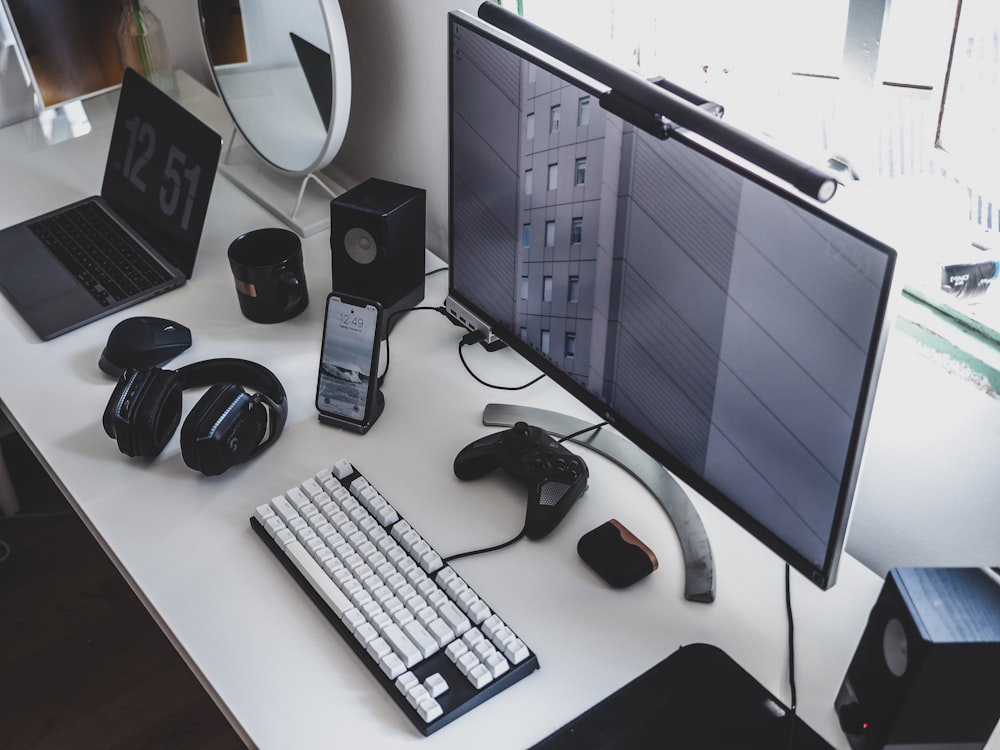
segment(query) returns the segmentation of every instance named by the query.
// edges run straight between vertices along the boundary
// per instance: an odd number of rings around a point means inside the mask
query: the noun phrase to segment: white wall
[[[427,247],[442,258],[447,256],[447,11],[458,8],[474,13],[481,0],[340,0],[352,56],[353,84],[352,114],[345,141],[333,165],[355,181],[376,177],[427,189]]]

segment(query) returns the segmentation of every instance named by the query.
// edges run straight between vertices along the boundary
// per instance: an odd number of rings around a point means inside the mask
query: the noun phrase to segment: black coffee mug
[[[284,228],[264,228],[248,232],[236,238],[229,246],[228,255],[242,313],[250,320],[261,323],[273,323],[288,320],[303,311],[309,305],[300,238],[294,233]]]

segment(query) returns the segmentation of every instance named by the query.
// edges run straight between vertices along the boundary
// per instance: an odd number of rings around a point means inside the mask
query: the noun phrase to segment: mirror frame
[[[303,177],[321,169],[329,164],[342,146],[348,125],[351,105],[351,67],[348,41],[342,13],[338,0],[312,0],[319,5],[330,50],[332,81],[332,112],[324,141],[315,159],[302,169],[290,169],[277,163],[245,135],[222,89],[209,48],[202,5],[203,0],[198,0],[198,8],[202,37],[202,43],[215,87],[235,126],[250,149],[266,163],[283,174],[295,177]]]

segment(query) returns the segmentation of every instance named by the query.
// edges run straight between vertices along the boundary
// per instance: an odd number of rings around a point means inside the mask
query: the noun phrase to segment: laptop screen
[[[190,278],[207,211],[221,151],[222,138],[182,106],[130,68],[125,70],[102,189],[102,196],[157,248],[164,257]]]

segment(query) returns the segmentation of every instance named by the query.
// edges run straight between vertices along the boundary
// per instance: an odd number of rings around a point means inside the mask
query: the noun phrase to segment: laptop
[[[125,69],[100,196],[92,196],[18,224],[0,230],[0,290],[39,337],[47,340],[182,285],[191,277],[221,153],[222,137],[132,69]],[[95,245],[89,250],[80,248],[87,243]]]

